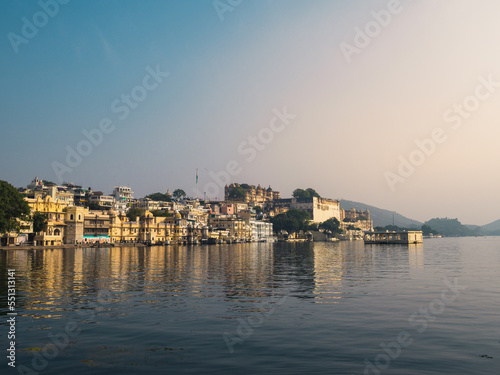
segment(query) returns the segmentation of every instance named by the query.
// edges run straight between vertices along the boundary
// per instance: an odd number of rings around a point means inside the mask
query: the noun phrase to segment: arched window
[[[74,218],[73,214],[70,215],[70,220],[73,220]]]
[[[78,219],[80,222],[81,218],[81,215],[78,215]]]
[[[60,230],[59,229],[55,229],[54,234],[54,235],[59,236],[60,234]]]

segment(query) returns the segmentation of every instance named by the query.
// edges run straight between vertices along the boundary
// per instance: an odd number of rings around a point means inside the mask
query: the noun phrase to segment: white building
[[[311,197],[313,198],[302,198],[300,199],[292,198],[290,204],[289,208],[303,210],[309,212],[311,216],[311,221],[315,223],[321,223],[331,218],[337,218],[337,220],[341,221],[341,210],[340,201],[324,198]]]
[[[107,208],[113,208],[114,202],[114,197],[112,196],[96,194],[93,194],[89,199],[89,203],[93,203],[97,204],[102,207]]]
[[[130,203],[134,199],[133,196],[133,192],[130,187],[116,186],[118,187],[114,187],[113,193],[113,197],[118,201],[122,201],[126,203]]]
[[[250,225],[252,233],[252,241],[257,241],[266,242],[274,240],[273,228],[273,224],[269,222],[253,220],[250,220]]]

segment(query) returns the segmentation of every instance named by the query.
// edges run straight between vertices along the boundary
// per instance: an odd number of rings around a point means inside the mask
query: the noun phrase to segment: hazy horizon
[[[500,179],[493,171],[500,159],[496,144],[500,134],[500,49],[500,25],[496,19],[500,4],[491,0],[476,3],[471,0],[419,1],[280,1],[140,1],[131,0],[98,2],[41,0],[1,2],[0,9],[2,86],[0,90],[2,139],[0,178],[18,187],[27,185],[35,176],[59,183],[69,181],[109,193],[117,185],[130,185],[137,197],[182,187],[189,195],[196,195],[196,168],[199,176],[199,196],[223,197],[223,178],[218,184],[214,175],[230,175],[229,182],[268,185],[288,198],[294,189],[312,187],[325,197],[351,200],[394,211],[421,222],[437,217],[457,218],[464,224],[485,225],[500,218],[496,205]]]

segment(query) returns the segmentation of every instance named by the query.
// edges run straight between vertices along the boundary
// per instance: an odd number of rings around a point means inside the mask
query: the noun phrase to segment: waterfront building
[[[252,239],[252,230],[250,226],[243,220],[238,218],[226,216],[218,216],[212,215],[209,217],[208,224],[215,230],[220,230],[220,229],[229,231],[229,240],[235,240],[248,241]]]
[[[64,234],[64,244],[80,244],[84,242],[84,229],[85,215],[89,212],[88,208],[81,207],[77,206],[71,206],[66,208],[65,222],[66,226]]]
[[[25,198],[29,206],[32,213],[39,212],[47,216],[47,222],[46,229],[41,232],[35,233],[34,240],[37,245],[52,246],[62,245],[64,235],[66,210],[68,206],[67,202],[62,202],[58,199],[54,200],[51,196],[48,195],[44,198],[38,197],[35,199]]]
[[[266,242],[274,240],[273,228],[273,224],[269,222],[253,220],[250,220],[249,222],[251,229],[251,237],[252,241],[259,241]]]
[[[107,212],[101,211],[89,211],[84,214],[83,237],[83,241],[87,243],[100,242],[110,242],[109,230],[110,228],[110,217]]]
[[[373,231],[365,233],[364,238],[364,242],[367,244],[414,244],[423,243],[423,238],[422,231],[408,231],[388,232],[390,231],[382,232],[375,232]]]

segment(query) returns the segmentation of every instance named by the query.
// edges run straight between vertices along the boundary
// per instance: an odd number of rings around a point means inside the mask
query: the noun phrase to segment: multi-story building
[[[116,201],[122,201],[126,203],[131,203],[133,200],[133,192],[130,187],[119,186],[115,186],[113,191],[113,195]]]
[[[331,218],[337,218],[337,220],[341,221],[342,215],[342,211],[339,201],[325,198],[311,197],[309,198],[297,198],[281,199],[273,202],[266,206],[266,209],[270,211],[272,217],[273,216],[286,212],[290,209],[296,209],[309,212],[312,223],[321,223]]]
[[[269,222],[253,220],[250,220],[251,233],[252,241],[266,242],[274,240],[273,228],[273,224]]]
[[[188,225],[186,220],[178,213],[173,217],[154,217],[148,210],[140,217],[135,218],[132,222],[124,215],[111,211],[109,215],[110,222],[109,229],[110,242],[115,243],[156,242],[181,243],[185,242],[187,238],[187,229]]]
[[[103,208],[108,209],[109,209],[113,208],[114,202],[114,198],[113,196],[105,195],[101,192],[99,191],[93,191],[89,198],[89,203],[91,204],[93,203],[98,205]]]
[[[62,245],[63,241],[66,224],[65,221],[66,212],[68,205],[66,202],[62,202],[57,199],[55,200],[49,195],[44,198],[38,197],[35,199],[25,198],[29,206],[32,213],[39,212],[46,215],[47,219],[47,224],[45,230],[41,232],[35,233],[34,241],[35,245],[52,246]]]
[[[83,234],[83,238],[84,242],[88,243],[101,242],[110,242],[109,230],[110,228],[110,217],[107,212],[101,211],[88,211],[84,217]]]
[[[154,211],[159,210],[163,208],[161,202],[152,200],[148,198],[142,198],[135,201],[131,204],[133,208],[137,208],[146,211]]]
[[[64,244],[80,244],[84,242],[84,229],[85,215],[89,212],[88,208],[81,207],[75,206],[69,206],[66,210],[65,222],[66,226],[64,236]]]
[[[270,186],[267,190],[259,185],[256,187],[252,185],[245,184],[241,184],[233,183],[225,186],[225,200],[227,201],[248,203],[253,205],[275,200],[280,199],[280,194],[278,191],[274,191]],[[242,197],[236,197],[231,194],[234,189],[239,188],[243,188],[246,194]]]
[[[229,240],[242,241],[250,241],[252,238],[252,230],[250,226],[243,220],[238,218],[223,216],[218,216],[212,215],[209,217],[208,224],[215,230],[220,229],[229,231]]]

